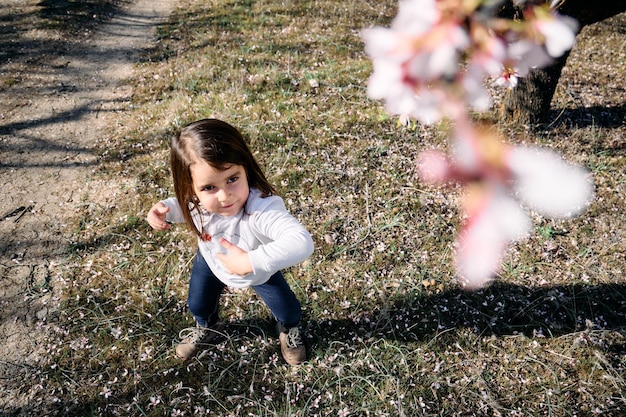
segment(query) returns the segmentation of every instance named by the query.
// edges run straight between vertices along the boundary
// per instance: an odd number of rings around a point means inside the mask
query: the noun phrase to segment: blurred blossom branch
[[[418,168],[421,178],[430,183],[458,182],[465,185],[463,202],[464,224],[459,234],[456,256],[457,273],[463,285],[469,288],[478,288],[488,283],[499,270],[502,256],[508,244],[525,236],[532,227],[524,206],[548,217],[566,217],[578,214],[589,204],[594,192],[588,173],[581,168],[568,165],[558,155],[545,150],[511,146],[491,127],[472,123],[469,110],[487,111],[491,104],[491,98],[485,86],[485,80],[491,79],[495,85],[515,88],[518,77],[523,77],[533,68],[544,67],[573,47],[578,24],[571,18],[558,15],[546,1],[529,1],[525,3],[523,20],[499,18],[496,14],[502,2],[491,0],[402,0],[390,28],[375,27],[362,31],[366,51],[373,62],[373,72],[368,83],[368,94],[370,98],[383,100],[388,113],[430,124],[449,118],[454,126],[450,141],[450,152],[426,151],[419,157]]]

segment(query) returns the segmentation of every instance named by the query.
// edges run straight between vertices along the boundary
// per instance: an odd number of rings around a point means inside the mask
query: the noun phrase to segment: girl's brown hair
[[[215,169],[224,170],[233,165],[240,165],[244,167],[250,188],[255,188],[261,191],[263,197],[277,194],[273,186],[269,183],[246,143],[242,135],[236,128],[225,122],[217,119],[204,119],[192,123],[184,127],[177,135],[173,136],[171,140],[170,161],[175,192],[187,224],[198,236],[202,237],[202,232],[193,222],[191,213],[195,209],[198,213],[202,212],[194,192],[190,170],[190,166],[194,163],[203,160]]]

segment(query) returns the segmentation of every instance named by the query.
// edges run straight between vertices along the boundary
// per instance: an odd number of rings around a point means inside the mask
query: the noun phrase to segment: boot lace
[[[204,338],[206,333],[205,330],[199,327],[191,327],[183,329],[179,332],[179,339],[185,341],[190,344],[194,344],[200,341]]]
[[[300,329],[299,327],[293,327],[288,330],[286,339],[287,341],[287,346],[292,349],[296,348],[302,345],[303,344]]]

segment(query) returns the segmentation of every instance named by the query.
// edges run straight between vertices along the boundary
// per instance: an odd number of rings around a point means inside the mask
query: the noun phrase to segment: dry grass
[[[125,178],[129,188],[112,203],[87,202],[63,271],[63,309],[57,323],[51,324],[50,365],[40,373],[44,395],[31,407],[33,415],[197,415],[268,416],[551,415],[555,416],[618,415],[626,406],[626,320],[625,241],[624,72],[626,17],[622,15],[585,30],[567,66],[553,102],[554,125],[536,134],[517,126],[504,126],[512,141],[554,147],[568,159],[591,168],[597,187],[597,200],[580,218],[558,221],[535,218],[536,234],[511,249],[497,284],[472,294],[463,291],[454,283],[451,256],[458,219],[456,190],[425,186],[414,178],[415,155],[428,147],[446,147],[443,127],[401,127],[364,94],[371,68],[358,35],[360,29],[373,24],[387,24],[395,12],[395,1],[317,1],[186,0],[159,33],[159,42],[138,68],[134,106],[122,114],[113,134],[103,139],[101,181]],[[172,358],[172,345],[179,329],[192,324],[185,307],[188,274],[194,241],[184,229],[155,234],[142,218],[153,202],[172,193],[167,163],[167,140],[174,128],[203,117],[220,117],[240,127],[291,211],[308,227],[316,242],[316,252],[306,263],[285,272],[304,306],[311,360],[299,367],[288,367],[280,359],[268,311],[250,291],[232,291],[223,298],[223,319],[229,323],[223,338],[203,356],[184,366]]]

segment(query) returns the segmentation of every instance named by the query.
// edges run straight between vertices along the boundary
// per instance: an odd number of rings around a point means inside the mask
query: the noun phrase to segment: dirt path
[[[0,59],[0,141],[0,184],[3,194],[0,200],[0,370],[0,415],[15,414],[38,390],[28,383],[42,359],[43,343],[38,324],[53,319],[55,307],[54,267],[62,262],[70,233],[68,220],[84,202],[99,198],[98,189],[90,186],[90,173],[97,167],[100,150],[96,148],[96,140],[114,127],[130,100],[132,89],[121,82],[130,76],[142,50],[150,45],[156,26],[171,12],[176,0],[138,0],[117,13],[112,19],[98,27],[86,38],[77,43],[62,42],[58,39],[48,39],[37,29],[23,30],[17,19],[26,18],[30,10],[19,10],[16,0],[0,0],[0,8],[13,7],[15,11],[0,20],[0,49],[14,51],[7,59]],[[41,7],[35,2],[30,2],[32,9]]]

